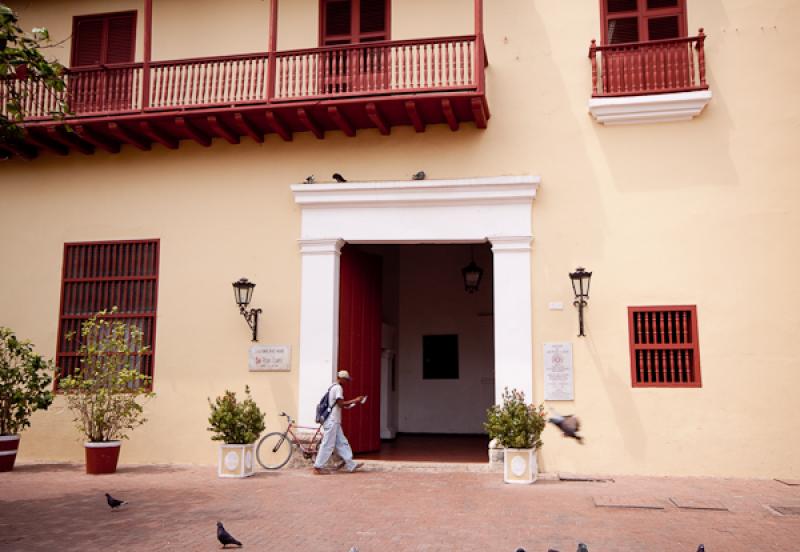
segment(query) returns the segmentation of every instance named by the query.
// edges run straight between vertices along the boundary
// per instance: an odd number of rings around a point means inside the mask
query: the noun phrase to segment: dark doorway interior
[[[423,434],[409,434],[399,433],[393,441],[383,441],[380,451],[356,455],[361,459],[392,461],[429,462],[486,463],[488,459],[488,448],[489,438],[484,435]]]

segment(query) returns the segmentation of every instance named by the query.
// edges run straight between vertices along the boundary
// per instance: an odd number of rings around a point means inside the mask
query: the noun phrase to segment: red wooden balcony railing
[[[279,52],[272,55],[264,53],[151,62],[146,81],[141,62],[76,68],[68,70],[66,97],[48,96],[40,85],[20,80],[17,86],[26,91],[26,120],[48,119],[60,99],[66,98],[71,116],[88,116],[240,105],[390,94],[478,90],[483,73],[483,58],[476,50],[476,36],[469,36],[379,42]],[[143,94],[144,82],[148,83],[148,95]],[[5,109],[5,102],[0,102],[0,113]]]
[[[592,68],[592,78],[593,96],[620,96],[653,94],[688,91],[707,89],[704,47],[705,35],[702,28],[695,37],[599,46],[592,40],[589,52]]]
[[[282,52],[276,55],[276,84],[273,97],[274,101],[383,94],[476,88],[477,84],[475,77],[475,36],[456,37],[418,40],[388,41]]]

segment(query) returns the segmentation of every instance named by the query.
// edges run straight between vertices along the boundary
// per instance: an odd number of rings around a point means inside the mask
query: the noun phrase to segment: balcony
[[[592,71],[592,97],[589,104],[591,115],[600,122],[608,125],[685,120],[698,116],[711,97],[706,78],[704,42],[706,37],[701,28],[697,36],[684,38],[601,46],[592,41],[589,52]]]
[[[54,120],[50,113],[59,100],[28,81],[18,81],[18,86],[27,93],[28,101],[24,126],[24,143],[0,147],[25,159],[34,159],[42,150],[62,156],[74,151],[92,155],[97,148],[116,154],[124,144],[148,151],[156,143],[175,150],[182,140],[192,140],[207,148],[216,137],[236,145],[244,136],[261,143],[270,132],[290,142],[296,132],[310,132],[320,140],[330,131],[339,131],[353,137],[357,130],[372,128],[387,136],[395,126],[410,126],[422,133],[428,125],[447,124],[454,132],[464,122],[473,122],[479,128],[486,128],[490,114],[486,99],[484,69],[487,63],[481,34],[451,37],[378,42],[277,52],[75,68],[68,70],[66,98],[71,113],[63,120]]]

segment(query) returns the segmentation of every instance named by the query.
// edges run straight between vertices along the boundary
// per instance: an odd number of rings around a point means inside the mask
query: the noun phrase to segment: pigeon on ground
[[[106,493],[105,494],[108,504],[112,510],[116,509],[124,505],[128,505],[128,502],[120,500],[113,498],[110,494]]]
[[[344,183],[348,181],[339,173],[334,173],[332,176],[332,177],[335,181],[339,183]]]
[[[700,544],[697,550],[697,552],[705,552],[705,549],[703,544]]]
[[[217,521],[217,537],[219,541],[223,546],[223,548],[227,548],[228,545],[235,545],[241,548],[242,544],[224,529],[222,522]]]
[[[412,175],[412,180],[425,180],[426,176],[426,174],[424,171],[420,171]]]
[[[314,175],[309,175],[304,181],[305,184],[312,184],[315,182],[315,178]]]
[[[358,549],[354,546],[348,551],[351,552],[358,552]]]
[[[589,552],[588,549],[587,545],[583,543],[579,543],[578,547],[576,552]]]
[[[552,410],[548,421],[556,426],[561,430],[565,437],[575,438],[579,443],[583,444],[583,437],[578,434],[580,427],[580,422],[578,418],[572,415],[567,415],[563,416]]]

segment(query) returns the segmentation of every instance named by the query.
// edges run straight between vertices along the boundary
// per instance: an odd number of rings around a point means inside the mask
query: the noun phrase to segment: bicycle
[[[288,426],[284,432],[271,432],[259,440],[256,450],[256,459],[263,468],[269,470],[278,470],[288,463],[296,447],[300,449],[305,459],[311,459],[316,456],[322,437],[322,424],[318,425],[316,428],[296,425],[294,420],[286,412],[282,412],[278,415],[288,418]],[[295,434],[294,429],[316,430],[310,438],[300,438]]]

